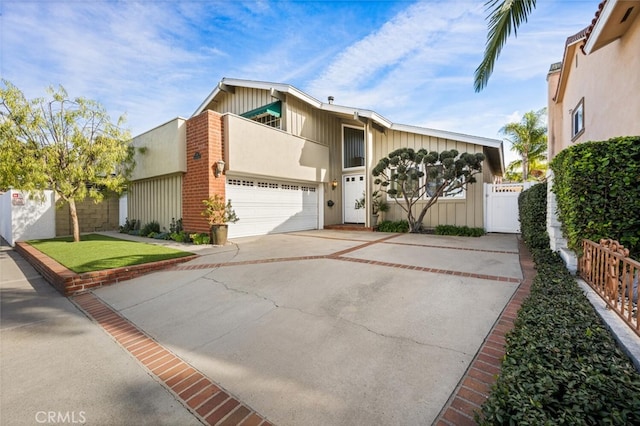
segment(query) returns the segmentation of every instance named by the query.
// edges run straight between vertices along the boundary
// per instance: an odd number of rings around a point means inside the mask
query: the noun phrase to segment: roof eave
[[[563,56],[562,65],[560,71],[560,76],[556,90],[553,100],[557,103],[562,101],[568,78],[570,71],[567,67],[569,67],[572,62],[571,57],[572,59],[578,46],[585,38],[581,38],[576,40],[571,43],[566,44]]]
[[[351,116],[355,118],[360,117],[367,118],[387,129],[409,132],[418,134],[463,142],[502,150],[502,141],[494,139],[475,136],[453,132],[395,123],[372,110],[343,106],[330,103],[324,103],[290,85],[258,81],[223,78],[216,87],[194,113],[193,116],[200,114],[227,86],[252,88],[264,90],[276,90],[293,96],[317,109],[333,113]]]
[[[619,0],[607,0],[602,4],[602,8],[598,12],[590,29],[583,49],[586,54],[590,54],[619,38],[629,29],[632,23],[640,13],[640,6],[637,1]]]
[[[391,130],[403,131],[413,133],[445,139],[454,140],[471,144],[483,146],[500,149],[503,143],[501,140],[476,136],[454,132],[428,128],[395,123],[390,126]]]

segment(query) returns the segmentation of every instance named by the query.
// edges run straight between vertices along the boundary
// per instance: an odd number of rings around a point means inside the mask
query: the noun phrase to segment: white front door
[[[344,219],[344,223],[365,223],[365,210],[364,205],[359,207],[360,201],[364,198],[365,188],[365,182],[364,175],[345,175],[343,178],[343,192],[344,196],[343,201]]]

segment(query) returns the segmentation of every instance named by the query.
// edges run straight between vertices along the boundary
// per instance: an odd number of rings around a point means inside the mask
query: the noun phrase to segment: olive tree
[[[426,212],[443,196],[454,195],[466,189],[468,185],[476,182],[475,175],[482,172],[482,163],[485,157],[480,153],[465,153],[461,154],[456,150],[446,150],[440,153],[423,149],[416,151],[411,148],[401,148],[393,151],[379,161],[371,172],[375,178],[374,183],[380,186],[380,190],[389,195],[406,212],[411,232],[420,232]]]
[[[105,190],[120,192],[124,189],[129,175],[134,165],[129,132],[122,128],[124,121],[122,116],[116,123],[112,123],[105,109],[98,102],[82,98],[70,99],[64,88],[60,86],[57,90],[51,87],[46,91],[51,99],[39,98],[28,100],[18,88],[4,79],[0,88],[0,189],[14,188],[29,191],[36,194],[48,189],[52,190],[69,205],[73,228],[74,241],[80,240],[76,202],[90,197],[98,202],[103,198]]]

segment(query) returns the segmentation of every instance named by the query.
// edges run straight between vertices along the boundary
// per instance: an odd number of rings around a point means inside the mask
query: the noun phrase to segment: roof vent
[[[334,101],[334,97],[332,96],[328,96],[328,102],[329,104],[333,104]]]

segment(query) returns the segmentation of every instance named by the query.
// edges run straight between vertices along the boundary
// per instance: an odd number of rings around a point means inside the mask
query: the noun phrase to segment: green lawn
[[[193,253],[177,250],[157,245],[128,241],[97,234],[82,235],[80,242],[74,243],[72,237],[43,240],[34,240],[27,242],[34,247],[76,273],[80,273],[141,264],[192,255]]]

